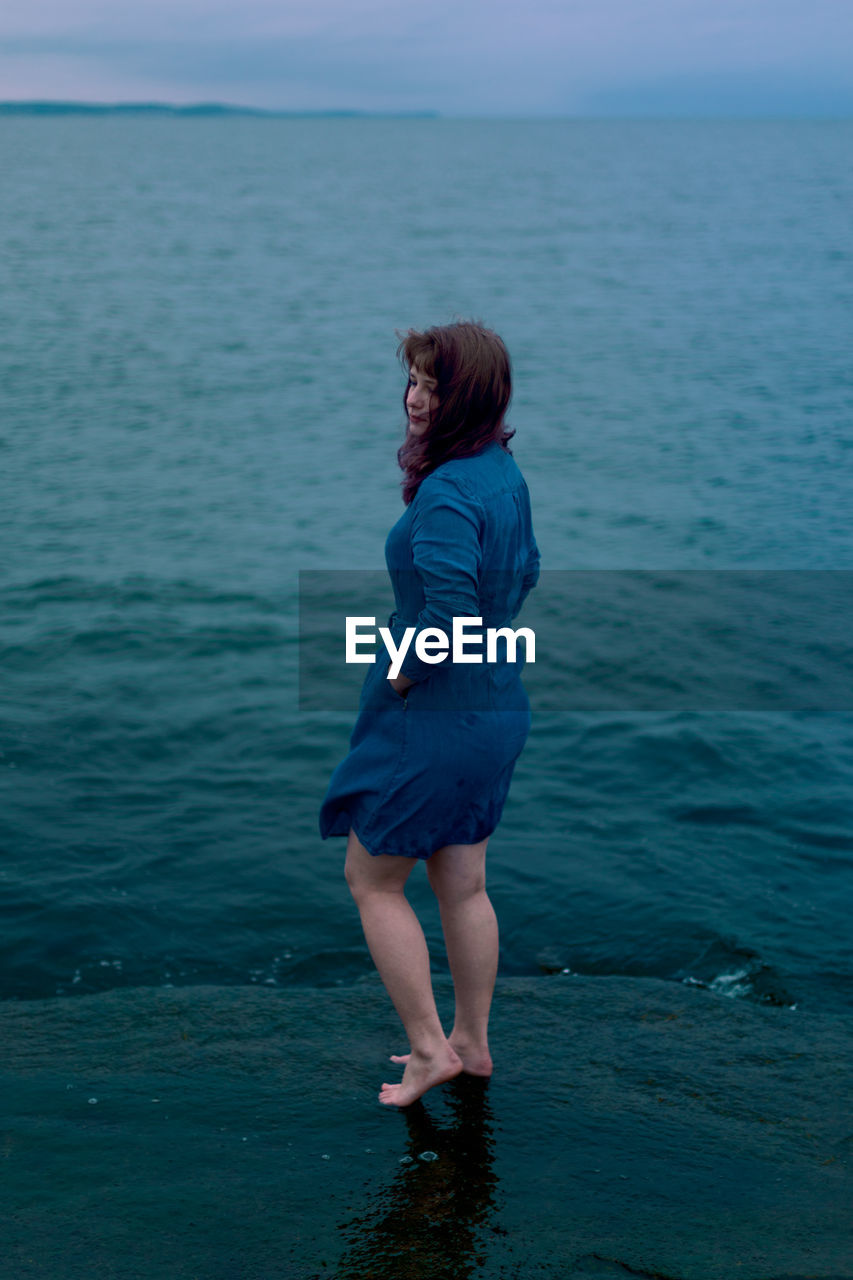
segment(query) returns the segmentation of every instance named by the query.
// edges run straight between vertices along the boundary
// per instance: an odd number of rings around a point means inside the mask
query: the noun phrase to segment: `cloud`
[[[580,110],[693,110],[698,100],[725,111],[734,104],[784,104],[786,81],[799,111],[820,102],[842,102],[845,76],[853,82],[853,7],[824,0],[760,0],[527,0],[434,0],[429,9],[392,0],[314,0],[297,4],[258,0],[148,0],[126,7],[111,0],[43,1],[38,5],[5,0],[0,26],[4,96],[58,97],[58,92],[92,100],[107,84],[126,99],[142,91],[179,102],[215,99],[282,108],[438,109],[448,113],[514,114],[569,113]]]

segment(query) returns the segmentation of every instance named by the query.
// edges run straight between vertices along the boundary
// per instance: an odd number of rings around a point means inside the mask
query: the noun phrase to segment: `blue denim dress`
[[[476,844],[493,833],[500,819],[515,763],[530,731],[530,707],[521,679],[524,649],[519,644],[514,659],[503,639],[495,641],[496,661],[486,662],[485,630],[509,626],[539,575],[539,554],[533,533],[528,489],[516,462],[500,444],[493,442],[472,457],[445,462],[427,477],[387,538],[385,554],[397,606],[388,623],[396,646],[408,627],[439,629],[451,638],[454,618],[482,618],[482,626],[467,625],[469,637],[482,631],[484,643],[468,640],[465,652],[484,661],[427,663],[416,654],[414,638],[400,670],[416,683],[401,697],[387,678],[389,663],[383,646],[367,672],[348,754],[334,772],[319,814],[322,838],[347,835],[351,826],[368,852],[426,859],[447,843]]]

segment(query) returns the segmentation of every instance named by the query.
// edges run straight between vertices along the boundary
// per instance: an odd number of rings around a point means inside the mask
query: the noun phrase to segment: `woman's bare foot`
[[[430,1057],[411,1053],[402,1057],[392,1058],[392,1061],[406,1062],[402,1081],[396,1084],[383,1083],[378,1099],[384,1104],[402,1107],[410,1105],[431,1088],[452,1079],[463,1071],[463,1062],[448,1044],[446,1050]]]
[[[493,1070],[493,1063],[487,1046],[477,1046],[451,1034],[449,1041],[450,1046],[462,1062],[462,1070],[467,1074],[482,1077],[490,1077]],[[395,1063],[404,1065],[409,1063],[412,1054],[391,1055],[390,1060]]]

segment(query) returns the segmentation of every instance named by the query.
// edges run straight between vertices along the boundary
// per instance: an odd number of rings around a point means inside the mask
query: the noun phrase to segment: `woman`
[[[496,661],[470,661],[477,645],[467,645],[468,661],[428,661],[410,644],[396,678],[380,658],[369,668],[349,752],[332,777],[320,814],[321,835],[347,835],[346,879],[358,907],[369,950],[407,1032],[411,1053],[390,1059],[405,1066],[401,1083],[383,1083],[379,1098],[385,1105],[408,1106],[430,1088],[464,1071],[484,1078],[493,1071],[486,1032],[498,961],[498,924],[484,885],[487,840],[498,824],[514,767],[530,728],[529,701],[520,680],[521,665],[499,640]],[[399,453],[406,510],[387,538],[385,553],[397,603],[388,625],[398,649],[408,628],[437,628],[450,638],[455,618],[482,618],[481,630],[508,626],[539,576],[539,563],[526,484],[509,451],[504,419],[511,393],[510,359],[499,336],[477,324],[462,322],[407,334],[398,351],[410,372],[404,402],[409,428]],[[417,859],[426,859],[428,878],[438,900],[456,1000],[454,1027],[446,1037],[436,1011],[424,933],[404,893],[405,883]]]

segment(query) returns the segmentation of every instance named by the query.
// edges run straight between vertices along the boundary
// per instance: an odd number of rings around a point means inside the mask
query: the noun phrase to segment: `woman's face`
[[[437,406],[438,400],[436,393],[437,381],[423,372],[414,364],[410,369],[408,389],[406,395],[406,408],[408,416],[409,430],[413,435],[422,436],[429,428],[430,416]]]

